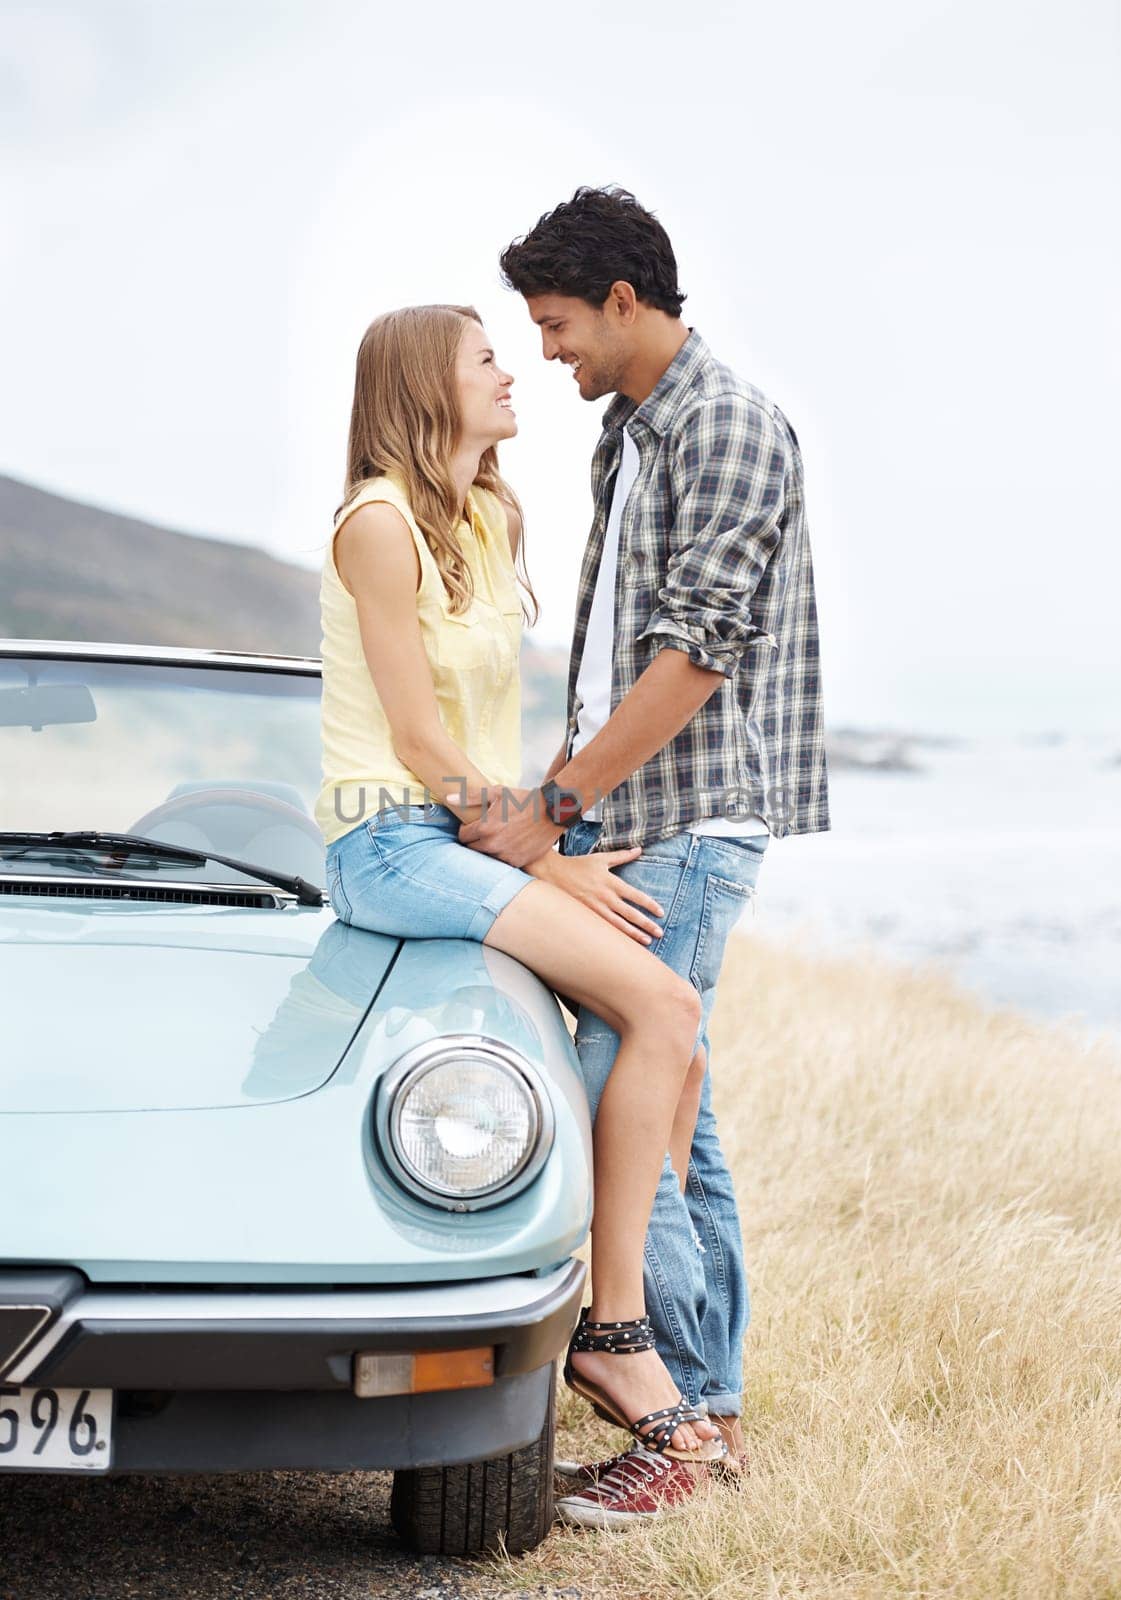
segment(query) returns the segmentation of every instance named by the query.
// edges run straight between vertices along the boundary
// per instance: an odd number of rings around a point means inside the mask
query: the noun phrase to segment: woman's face
[[[514,378],[498,365],[487,335],[480,325],[471,320],[466,322],[458,351],[455,372],[462,425],[462,443],[485,449],[517,434],[517,421],[510,402],[510,391]]]

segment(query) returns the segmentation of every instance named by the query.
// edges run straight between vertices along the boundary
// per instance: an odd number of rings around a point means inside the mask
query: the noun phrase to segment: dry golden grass
[[[669,1596],[831,1600],[1117,1600],[1121,1595],[1121,1058],[1110,1047],[982,1006],[935,971],[893,970],[865,954],[849,962],[810,959],[753,937],[731,944],[711,1034],[723,1140],[738,1181],[754,1305],[745,1361],[750,1476],[742,1489],[713,1489],[697,1509],[619,1534],[558,1530],[535,1554],[485,1574],[511,1591],[620,1599]],[[584,1405],[562,1390],[560,1451],[588,1456],[618,1449],[622,1435],[590,1422]]]

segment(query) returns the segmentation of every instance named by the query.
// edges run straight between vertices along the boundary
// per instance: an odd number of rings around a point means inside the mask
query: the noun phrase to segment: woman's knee
[[[681,1053],[686,1061],[693,1049],[701,1017],[701,1002],[699,994],[689,981],[665,968],[656,981],[643,991],[633,995],[627,1022],[628,1030],[650,1033],[667,1042],[672,1040],[681,1045]]]

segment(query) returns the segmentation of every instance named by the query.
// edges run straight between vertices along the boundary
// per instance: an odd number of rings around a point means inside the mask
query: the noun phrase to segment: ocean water
[[[830,771],[832,828],[828,833],[771,841],[761,874],[752,929],[830,951],[854,951],[862,946],[906,964],[936,962],[989,1001],[1121,1039],[1121,740],[1053,736],[1043,739],[992,738],[943,744],[915,742],[916,772]]]

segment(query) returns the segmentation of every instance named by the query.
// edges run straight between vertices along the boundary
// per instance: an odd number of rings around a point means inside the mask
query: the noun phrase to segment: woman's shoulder
[[[360,508],[380,502],[389,504],[402,513],[409,522],[414,521],[405,488],[395,476],[384,474],[363,480],[350,494],[336,513],[336,527]]]
[[[363,550],[367,560],[374,556],[384,572],[386,560],[404,564],[400,570],[414,574],[414,586],[418,593],[423,586],[426,564],[431,560],[421,532],[413,517],[402,487],[387,476],[366,480],[350,495],[336,514],[329,550],[333,556],[335,569],[347,592],[353,597]]]

